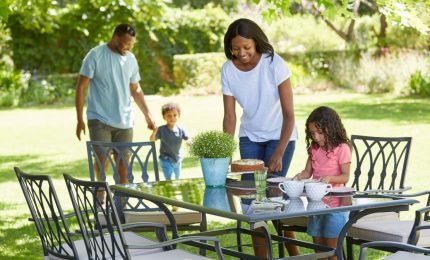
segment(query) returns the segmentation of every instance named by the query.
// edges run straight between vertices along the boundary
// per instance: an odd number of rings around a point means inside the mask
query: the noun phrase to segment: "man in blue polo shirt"
[[[94,141],[117,142],[131,142],[133,138],[133,134],[134,116],[130,97],[132,97],[140,109],[144,116],[149,129],[154,129],[156,125],[146,104],[142,90],[139,84],[140,77],[138,64],[134,55],[130,52],[134,44],[135,38],[135,31],[129,24],[120,24],[115,29],[112,38],[108,43],[102,44],[90,50],[85,57],[80,70],[80,74],[76,90],[76,96],[75,103],[77,114],[77,121],[76,134],[78,139],[81,140],[81,132],[85,132],[86,127],[83,118],[84,97],[87,87],[90,86],[87,101],[87,113],[88,127],[90,135],[90,140]],[[127,183],[127,173],[125,167],[119,167],[119,179],[120,183]],[[100,176],[100,172],[96,164],[96,176],[97,180],[105,180],[107,176]]]

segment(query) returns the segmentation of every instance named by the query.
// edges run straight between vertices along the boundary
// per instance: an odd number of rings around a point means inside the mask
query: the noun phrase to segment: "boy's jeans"
[[[180,174],[181,170],[182,160],[180,160],[177,162],[175,162],[169,159],[163,158],[159,158],[161,167],[165,178],[167,180],[171,180],[174,176],[174,179],[179,179]]]

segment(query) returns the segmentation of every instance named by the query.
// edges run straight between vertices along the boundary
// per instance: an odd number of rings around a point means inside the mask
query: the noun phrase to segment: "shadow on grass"
[[[8,218],[2,217],[0,220],[0,228],[1,226],[0,239],[1,243],[0,248],[0,259],[42,259],[43,254],[41,244],[34,224],[30,222],[26,222],[30,214],[25,214]],[[14,205],[4,203],[0,203],[0,210],[12,209]],[[23,222],[26,224],[16,227],[18,222]]]
[[[77,177],[82,177],[84,178],[89,176],[87,160],[81,160],[64,163],[65,162],[54,163],[56,162],[43,160],[41,159],[46,159],[46,156],[26,155],[22,155],[16,156],[0,156],[0,165],[2,165],[0,168],[0,183],[17,180],[14,172],[13,167],[19,167],[23,171],[32,174],[45,174],[49,175],[54,179],[63,179],[63,173],[69,173]]]
[[[88,163],[86,159],[69,162],[57,162],[42,160],[47,158],[47,156],[28,155],[10,156],[0,156],[0,183],[11,181],[15,181],[16,177],[14,172],[13,167],[18,167],[23,171],[32,174],[45,174],[49,175],[54,179],[63,179],[63,173],[67,173],[79,178],[88,178],[89,174]],[[183,161],[183,168],[190,168],[197,167],[199,164],[197,158],[185,158]],[[161,169],[159,169],[161,175]],[[152,171],[151,166],[150,169]]]

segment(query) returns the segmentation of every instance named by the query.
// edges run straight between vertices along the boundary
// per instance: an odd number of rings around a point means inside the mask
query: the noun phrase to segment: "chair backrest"
[[[133,172],[142,177],[135,182],[159,181],[158,163],[155,142],[151,141],[147,142],[109,142],[87,141],[87,153],[91,180],[94,181],[96,172],[95,167],[100,168],[101,177],[100,179],[104,181],[106,178],[106,173],[111,173],[114,177],[115,183],[119,183],[119,175],[118,171],[120,164],[126,162],[126,166],[129,183],[133,183],[134,179]],[[158,211],[159,207],[152,203],[136,198],[115,196],[116,206],[122,223],[125,223],[124,211]],[[112,154],[117,154],[117,156],[112,156]],[[153,178],[149,179],[151,175]]]
[[[141,179],[136,182],[145,182],[149,181],[151,175],[153,175],[153,181],[159,181],[158,163],[155,142],[151,141],[145,142],[109,142],[87,141],[87,154],[91,181],[96,181],[95,174],[95,167],[99,167],[101,176],[98,180],[102,181],[106,181],[106,174],[111,171],[114,177],[115,183],[119,183],[119,178],[118,169],[121,163],[125,163],[129,183],[133,183],[134,179],[133,173],[138,173]]]
[[[24,195],[41,241],[45,256],[50,255],[65,259],[77,259],[78,257],[77,251],[72,239],[71,240],[69,229],[50,176],[44,175],[32,175],[24,173],[17,167],[14,168],[18,180]]]
[[[356,135],[351,135],[351,141],[353,146],[355,162],[356,167],[354,171],[354,178],[351,186],[360,191],[377,190],[399,190],[400,192],[405,189],[405,179],[412,138],[410,137],[376,137]]]
[[[113,258],[130,259],[130,255],[127,249],[123,232],[111,194],[108,184],[105,182],[99,182],[79,180],[67,174],[63,174],[66,184],[79,224],[86,245],[87,251],[92,259],[100,259]],[[102,193],[106,192],[106,199],[104,204],[98,195]]]

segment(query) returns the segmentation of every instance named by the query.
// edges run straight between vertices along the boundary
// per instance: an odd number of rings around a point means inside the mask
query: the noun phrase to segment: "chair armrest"
[[[132,245],[128,244],[127,247],[130,249],[151,249],[167,247],[180,243],[196,241],[213,241],[214,243],[215,250],[219,258],[220,259],[224,259],[219,239],[215,237],[201,236],[185,236],[187,237],[182,237],[162,242],[155,242],[151,244],[145,245]]]
[[[372,242],[364,243],[360,245],[360,255],[359,260],[365,260],[366,258],[366,252],[367,248],[394,248],[403,251],[430,254],[430,249],[425,248],[412,245],[404,243],[388,241],[375,241],[377,242]]]
[[[429,223],[427,222],[422,222],[427,220],[430,210],[430,206],[426,206],[415,211],[415,217],[413,227],[409,235],[407,242],[410,244],[416,245],[418,241],[419,238],[419,234],[417,234],[420,230],[429,229],[430,229],[430,225],[426,225],[423,223]]]
[[[410,186],[406,187],[402,188],[404,189],[388,190],[381,189],[369,190],[361,191],[361,193],[366,194],[397,194],[401,195],[404,192],[412,189],[412,187],[408,187]]]
[[[64,214],[65,219],[67,220],[69,218],[74,217],[76,216],[75,212],[71,212],[67,214]],[[61,220],[60,218],[55,220],[53,218],[49,218],[49,221],[56,221]],[[29,219],[28,217],[28,221],[32,221],[33,223],[34,219],[35,218],[30,217]],[[45,219],[46,218],[41,219],[44,221]]]
[[[166,225],[160,223],[150,222],[136,222],[138,223],[124,224],[122,225],[122,229],[125,230],[143,227],[152,227],[156,230],[155,231],[158,241],[167,241],[167,232]]]

